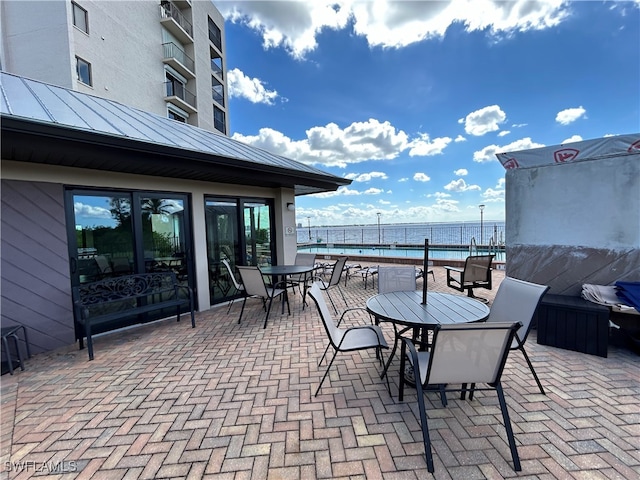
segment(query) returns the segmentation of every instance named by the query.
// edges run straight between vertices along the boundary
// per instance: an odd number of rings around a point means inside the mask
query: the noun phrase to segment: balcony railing
[[[162,18],[168,18],[172,19],[187,33],[189,37],[193,38],[193,30],[192,25],[184,16],[178,7],[171,2],[167,1],[163,1],[161,4],[161,8]]]
[[[179,46],[171,42],[163,43],[164,57],[165,59],[169,59],[173,58],[184,66],[189,72],[193,73],[195,70],[195,64],[194,60],[189,57]]]
[[[183,84],[178,82],[168,81],[165,82],[166,92],[166,97],[176,97],[181,100],[189,106],[195,111],[196,107],[196,96],[185,88]]]
[[[216,74],[219,78],[223,79],[223,71],[221,67],[216,63],[216,59],[211,59],[211,68],[212,72]]]
[[[219,51],[222,51],[222,39],[221,30],[217,26],[213,25],[209,25],[208,33],[209,39],[213,45],[217,47]]]
[[[212,97],[214,101],[215,101],[222,106],[226,106],[224,104],[224,97],[223,90],[221,93],[220,88],[221,87],[212,87]]]

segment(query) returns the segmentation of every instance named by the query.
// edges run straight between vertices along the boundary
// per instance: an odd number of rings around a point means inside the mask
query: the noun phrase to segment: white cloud
[[[464,123],[466,133],[476,136],[480,136],[490,132],[495,131],[500,129],[500,124],[504,123],[506,119],[506,115],[497,104],[496,105],[488,106],[468,114],[464,119],[460,119],[458,123]]]
[[[577,142],[581,141],[584,139],[579,135],[574,135],[570,137],[561,142],[563,144]]]
[[[85,204],[81,202],[74,202],[74,212],[77,218],[91,219],[98,220],[96,219],[107,220],[113,220],[113,218],[110,210],[102,207]]]
[[[420,134],[417,139],[411,140],[404,131],[398,130],[387,121],[381,122],[374,118],[364,122],[355,122],[343,129],[334,123],[310,128],[306,132],[307,138],[303,140],[293,140],[278,131],[268,128],[262,128],[256,136],[235,133],[231,138],[307,164],[320,164],[327,166],[345,167],[349,164],[372,160],[392,160],[406,150],[412,155],[435,155],[441,153],[451,139],[435,139],[429,142],[427,134]]]
[[[464,176],[468,175],[468,170],[463,168],[462,169],[458,169],[454,171],[454,174],[457,176]]]
[[[498,153],[511,152],[520,150],[524,150],[542,147],[545,145],[543,144],[539,144],[532,141],[530,137],[527,137],[503,146],[493,145],[488,146],[479,151],[474,152],[473,159],[475,162],[484,163],[484,162],[497,161],[496,154]]]
[[[276,98],[278,98],[278,93],[274,90],[267,90],[261,80],[257,78],[250,78],[237,68],[227,71],[227,76],[229,92],[229,97],[235,97],[244,98],[254,103],[263,103],[269,105],[273,105]]]
[[[450,137],[443,137],[430,140],[428,134],[420,134],[418,139],[412,140],[409,152],[409,156],[431,156],[441,154],[447,146],[452,140]]]
[[[363,194],[368,195],[378,195],[382,193],[384,193],[384,189],[374,188],[369,188],[363,192]]]
[[[464,136],[460,135],[459,135],[455,138],[454,142],[458,143],[461,142],[467,141],[467,140]]]
[[[567,125],[577,120],[582,117],[586,117],[586,110],[581,106],[579,107],[566,109],[559,112],[556,116],[555,120],[562,125]]]
[[[358,174],[354,173],[345,175],[345,178],[353,180],[355,182],[368,182],[375,178],[379,178],[384,180],[388,178],[386,174],[382,172],[373,172]]]
[[[448,184],[444,186],[444,189],[448,191],[459,192],[471,191],[482,190],[478,185],[467,185],[464,179],[460,178],[452,181]]]
[[[510,134],[511,132],[508,130],[504,130],[498,133],[498,135],[499,137],[503,137]]]
[[[463,25],[467,32],[480,31],[497,39],[507,38],[517,32],[546,29],[558,25],[568,16],[568,2],[561,0],[520,0],[504,2],[485,0],[454,0],[447,2],[409,2],[382,0],[367,2],[351,0],[308,1],[300,0],[284,2],[268,1],[220,2],[216,5],[228,21],[246,24],[261,35],[264,49],[283,47],[294,57],[300,59],[317,47],[317,37],[325,29],[339,30],[349,28],[355,35],[364,37],[371,47],[399,48],[432,38],[442,38],[453,24]]]
[[[488,203],[489,202],[504,202],[505,193],[505,189],[496,189],[488,188],[483,194],[483,200]]]
[[[406,182],[410,179],[406,177],[404,177],[400,179],[399,178],[398,182]]]
[[[413,179],[416,181],[423,182],[427,182],[431,180],[429,176],[424,173],[421,173],[419,172],[414,174]]]

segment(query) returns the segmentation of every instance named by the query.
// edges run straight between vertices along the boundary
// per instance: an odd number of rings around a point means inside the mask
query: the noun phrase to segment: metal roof
[[[304,164],[242,143],[224,135],[198,128],[112,101],[0,71],[0,110],[2,137],[2,159],[137,174],[256,186],[293,188],[296,195],[332,191],[343,185],[349,185],[351,181]]]

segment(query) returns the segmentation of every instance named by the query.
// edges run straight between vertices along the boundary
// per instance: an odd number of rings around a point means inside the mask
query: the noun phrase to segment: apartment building
[[[211,131],[229,134],[224,35],[224,19],[210,0],[142,0],[120,1],[86,0],[47,0],[41,1],[3,0],[0,4],[0,66],[3,71],[114,101]]]

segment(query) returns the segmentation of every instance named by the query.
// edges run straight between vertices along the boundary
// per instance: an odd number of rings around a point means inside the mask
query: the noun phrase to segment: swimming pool
[[[423,258],[424,252],[422,248],[417,247],[413,248],[409,247],[386,247],[356,246],[332,246],[321,245],[317,246],[302,246],[298,247],[298,252],[305,253],[355,255],[369,256]],[[461,247],[457,249],[449,247],[445,248],[439,248],[436,246],[431,246],[429,250],[429,259],[459,260],[464,260],[469,255],[469,251],[468,247]],[[494,260],[502,262],[506,260],[506,255],[504,251],[495,252]],[[487,252],[480,249],[473,254],[482,254]]]

